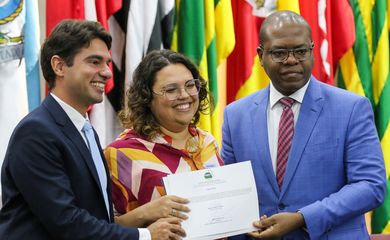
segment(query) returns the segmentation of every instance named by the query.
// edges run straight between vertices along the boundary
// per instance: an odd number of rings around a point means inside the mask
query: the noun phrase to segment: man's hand
[[[154,240],[167,240],[172,239],[179,240],[186,235],[184,230],[181,226],[181,221],[179,218],[173,217],[169,217],[171,218],[162,218],[158,220],[152,224],[147,227],[151,234],[151,239]]]
[[[294,213],[285,212],[279,213],[271,216],[271,217],[262,216],[259,221],[254,222],[253,225],[260,230],[248,233],[251,237],[264,239],[271,238],[278,238],[282,237],[290,232],[300,228],[304,226],[304,218],[302,214],[298,212]]]

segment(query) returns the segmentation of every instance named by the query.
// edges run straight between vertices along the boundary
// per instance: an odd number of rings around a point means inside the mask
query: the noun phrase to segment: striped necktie
[[[276,176],[279,188],[281,188],[283,181],[285,173],[288,158],[291,146],[293,136],[294,132],[294,115],[291,108],[294,102],[294,99],[287,97],[282,98],[278,101],[283,105],[283,111],[280,119],[279,126],[278,144],[277,153],[277,159]]]

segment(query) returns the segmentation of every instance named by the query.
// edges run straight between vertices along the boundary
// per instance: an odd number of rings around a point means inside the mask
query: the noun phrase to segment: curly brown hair
[[[199,79],[201,87],[198,95],[199,99],[199,106],[190,124],[196,125],[199,121],[200,113],[209,114],[208,108],[213,109],[213,99],[208,90],[206,81],[201,77],[195,64],[192,63],[190,59],[179,53],[165,49],[162,50],[155,50],[146,55],[135,70],[133,76],[132,82],[126,93],[126,103],[124,109],[118,114],[123,126],[123,127],[132,129],[142,136],[151,139],[155,136],[160,127],[150,108],[151,102],[153,98],[152,89],[155,82],[155,76],[160,70],[169,65],[176,64],[182,64],[191,72],[194,79]]]

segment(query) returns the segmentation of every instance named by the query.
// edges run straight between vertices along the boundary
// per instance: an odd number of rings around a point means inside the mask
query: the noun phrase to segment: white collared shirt
[[[280,120],[283,110],[283,106],[279,102],[280,98],[287,97],[277,91],[273,85],[271,81],[270,83],[269,105],[267,107],[267,124],[268,136],[269,148],[274,172],[276,173],[277,150],[279,125]],[[296,123],[299,116],[300,109],[304,96],[310,81],[310,80],[301,88],[289,96],[287,96],[295,100],[294,105],[293,103],[292,109],[294,116],[294,127]]]
[[[53,93],[50,93],[52,97],[56,100],[68,116],[73,124],[74,124],[76,128],[79,132],[83,139],[86,144],[86,145],[88,149],[88,145],[87,140],[85,136],[82,131],[82,129],[84,125],[86,120],[89,120],[87,114],[84,116],[71,106],[63,101]],[[139,234],[139,240],[151,240],[151,235],[150,231],[146,228],[138,228]]]
[[[81,115],[78,111],[68,104],[63,101],[53,93],[50,93],[50,94],[59,104],[68,116],[79,132],[81,136],[82,136],[87,147],[88,147],[87,139],[86,138],[82,131],[82,129],[84,125],[86,120],[89,120],[87,114],[84,115],[86,116]]]

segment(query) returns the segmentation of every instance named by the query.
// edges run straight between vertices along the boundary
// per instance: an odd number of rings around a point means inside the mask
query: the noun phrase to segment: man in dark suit
[[[260,30],[260,45],[258,53],[262,66],[272,81],[268,87],[233,103],[225,108],[225,115],[223,128],[222,159],[228,164],[247,160],[251,160],[257,185],[260,215],[266,215],[254,224],[260,231],[251,233],[250,237],[265,239],[369,239],[365,224],[364,213],[373,209],[381,204],[384,198],[386,179],[382,152],[375,127],[373,113],[369,100],[355,94],[320,82],[311,75],[313,64],[312,50],[314,46],[309,25],[301,16],[289,11],[275,12],[266,18]],[[249,235],[242,235],[231,239],[246,239]]]
[[[114,223],[114,215],[111,200],[111,188],[107,168],[96,133],[92,132],[92,140],[94,134],[97,155],[91,153],[93,145],[84,133],[84,126],[88,120],[87,110],[90,105],[101,102],[103,98],[105,84],[112,76],[109,66],[111,59],[109,52],[111,45],[111,37],[100,24],[91,21],[65,20],[58,24],[42,47],[41,62],[43,74],[49,86],[50,94],[37,109],[26,116],[16,127],[10,140],[2,168],[2,188],[3,206],[0,212],[0,238],[9,240],[34,239],[155,239],[179,239],[184,233],[177,218],[162,219],[143,229],[133,228],[126,223],[126,215],[121,216],[120,222],[123,226]]]

